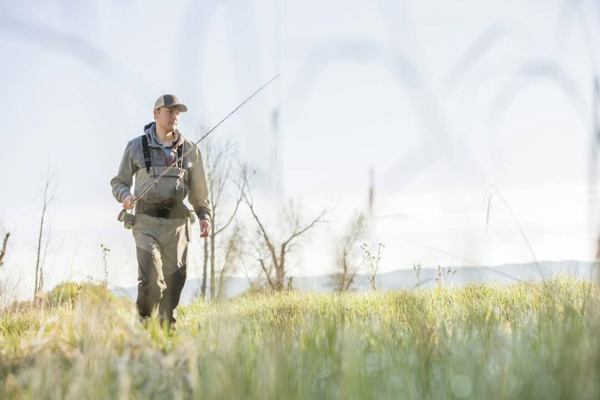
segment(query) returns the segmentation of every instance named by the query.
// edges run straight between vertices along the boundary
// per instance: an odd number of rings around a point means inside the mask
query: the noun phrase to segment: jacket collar
[[[161,148],[163,147],[158,141],[156,137],[156,122],[152,121],[144,126],[144,132],[148,139],[149,147],[157,147]],[[172,145],[173,148],[176,148],[182,144],[184,140],[183,136],[179,130],[174,130],[177,135],[177,139]]]

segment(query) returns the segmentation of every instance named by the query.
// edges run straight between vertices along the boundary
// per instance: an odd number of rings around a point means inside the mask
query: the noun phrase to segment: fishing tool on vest
[[[140,194],[136,196],[132,203],[133,207],[148,191],[154,185],[173,167],[182,165],[183,159],[187,154],[193,150],[193,145],[182,154],[180,150],[182,146],[179,146],[177,157],[165,170],[144,188]],[[281,74],[278,74],[262,86],[239,105],[198,140],[193,144],[196,146],[211,133],[262,90],[278,78]],[[135,222],[135,218],[133,214],[124,209],[119,214],[117,219],[121,222],[123,222],[126,229],[131,229]],[[147,171],[150,171],[150,151],[148,147],[147,137],[144,133],[142,140],[144,154],[144,158]]]

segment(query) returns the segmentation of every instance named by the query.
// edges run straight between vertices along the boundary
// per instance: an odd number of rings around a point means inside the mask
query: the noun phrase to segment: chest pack
[[[148,142],[148,138],[145,133],[142,137],[143,156],[146,169],[147,172],[150,173],[150,169],[152,164],[150,150]],[[182,158],[183,150],[183,145],[179,145],[176,150],[177,152],[177,166],[180,170],[183,165],[183,156]]]

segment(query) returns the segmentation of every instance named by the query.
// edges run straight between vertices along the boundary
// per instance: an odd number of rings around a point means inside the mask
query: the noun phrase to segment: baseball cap
[[[172,94],[165,94],[157,99],[154,106],[154,110],[163,107],[170,107],[177,108],[181,112],[187,112],[187,107],[183,104],[181,104],[176,96]]]

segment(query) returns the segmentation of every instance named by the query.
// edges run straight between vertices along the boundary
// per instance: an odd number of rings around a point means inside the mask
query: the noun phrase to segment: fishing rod
[[[271,79],[257,90],[239,105],[204,135],[179,157],[176,156],[175,160],[140,193],[139,196],[135,196],[132,202],[133,207],[150,189],[154,185],[173,167],[196,147],[197,147],[200,142],[216,129],[232,115],[242,107],[256,95],[280,76],[280,74],[278,74]],[[133,224],[132,220],[126,222],[126,217],[129,215],[128,210],[124,209],[119,213],[118,220],[122,222],[125,221],[125,228],[130,229]]]

